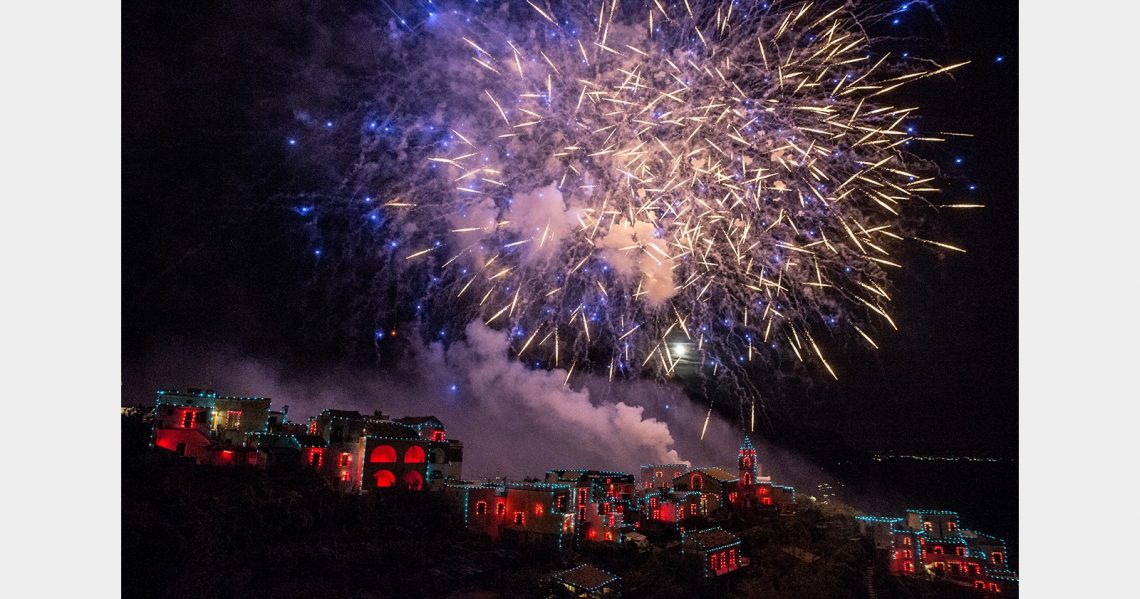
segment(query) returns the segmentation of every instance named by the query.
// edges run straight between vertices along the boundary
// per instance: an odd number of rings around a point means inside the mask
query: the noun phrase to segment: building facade
[[[872,540],[877,553],[886,559],[889,570],[893,575],[935,577],[986,593],[1017,594],[1017,574],[1008,568],[1008,551],[1004,541],[993,536],[962,528],[957,512],[944,510],[910,509],[901,517],[856,516],[862,533]]]

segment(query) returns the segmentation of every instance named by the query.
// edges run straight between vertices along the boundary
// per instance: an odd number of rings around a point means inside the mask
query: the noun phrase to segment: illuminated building
[[[675,478],[672,483],[672,488],[678,492],[692,491],[699,492],[701,496],[701,513],[706,514],[712,514],[734,502],[739,484],[739,479],[727,470],[717,467],[694,469]]]
[[[719,527],[715,527],[701,531],[685,533],[682,537],[682,554],[698,561],[701,573],[706,579],[724,575],[736,570],[745,565],[740,549],[742,544],[739,538]]]
[[[672,525],[679,530],[681,523],[688,518],[708,515],[703,509],[702,495],[700,491],[674,491],[665,489],[646,492],[640,499],[643,520],[647,522],[658,522]]]
[[[608,572],[587,564],[583,564],[572,568],[552,574],[550,578],[550,596],[556,598],[611,599],[615,599],[621,596],[621,578]]]
[[[952,511],[938,510],[908,509],[903,517],[857,516],[861,531],[873,541],[877,553],[886,559],[891,573],[900,576],[932,576],[987,593],[1017,594],[1017,574],[1008,568],[1008,551],[1004,541],[995,537],[961,527],[958,514]]]
[[[219,466],[291,467],[300,466],[318,470],[338,492],[352,492],[391,488],[422,490],[461,477],[463,445],[459,441],[446,439],[446,427],[434,416],[409,417],[393,420],[379,411],[367,416],[355,411],[327,409],[309,420],[307,425],[287,422],[288,408],[272,412],[269,398],[220,396],[212,390],[191,389],[186,391],[158,390],[153,421],[152,446],[194,460],[199,464]]]
[[[574,537],[575,522],[574,513],[570,508],[575,488],[568,483],[540,483],[534,482],[486,484],[463,482],[450,482],[444,484],[444,490],[454,504],[461,507],[466,527],[469,531],[484,534],[495,541],[504,538],[518,543],[545,544],[561,550],[569,547]]]
[[[656,489],[671,488],[673,479],[688,471],[689,467],[687,464],[649,464],[651,465],[640,465],[640,488],[644,491],[650,491]]]
[[[574,490],[573,505],[575,512],[575,535],[578,540],[597,542],[622,542],[624,532],[632,531],[638,518],[638,505],[636,499],[636,484],[633,475],[622,472],[591,470],[551,470],[546,472],[545,482],[571,485]]]

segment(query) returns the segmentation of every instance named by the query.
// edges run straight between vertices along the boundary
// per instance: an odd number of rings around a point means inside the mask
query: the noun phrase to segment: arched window
[[[485,501],[478,501],[476,504],[475,514],[480,516],[485,515],[487,510],[487,505]]]
[[[743,482],[746,486],[747,485],[751,484],[752,480],[751,479],[751,473],[746,472],[743,478]]]
[[[702,480],[700,474],[693,474],[691,478],[691,488],[697,490],[702,489]]]
[[[421,490],[423,487],[424,478],[418,471],[408,471],[403,475],[402,480],[408,490]]]
[[[744,457],[742,461],[742,467],[746,469],[750,468],[751,466],[751,459],[748,457]]]
[[[383,463],[391,463],[397,461],[396,451],[392,446],[386,445],[382,445],[373,449],[370,455],[369,461],[374,463],[378,462]]]
[[[380,470],[373,475],[376,479],[376,488],[386,488],[395,486],[396,479],[393,473],[388,470]]]
[[[933,553],[936,554],[943,554],[944,550],[942,546],[940,545],[936,545],[935,547],[934,545]]]
[[[422,447],[418,446],[411,446],[406,451],[404,457],[404,462],[409,463],[422,463],[426,462],[426,455]]]

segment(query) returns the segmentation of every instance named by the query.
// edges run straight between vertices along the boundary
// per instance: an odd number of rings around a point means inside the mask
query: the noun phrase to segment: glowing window
[[[903,553],[903,557],[907,559],[911,558],[912,554],[911,550],[904,550]]]
[[[411,446],[405,451],[404,462],[409,463],[422,463],[426,462],[426,455],[422,447],[416,446]]]
[[[911,538],[909,536],[903,538],[903,545],[909,546],[913,543],[912,542]]]
[[[524,512],[520,511],[515,511],[513,519],[514,524],[519,525],[525,525],[525,516]]]
[[[976,580],[974,584],[975,589],[984,591],[986,588],[986,586],[984,582],[980,580]]]
[[[951,532],[952,532],[957,529],[956,528],[956,523],[952,521],[946,523],[947,530]]]
[[[955,548],[955,551],[956,555],[961,556],[966,556],[967,552],[965,547],[960,547],[960,546]]]
[[[406,489],[417,491],[422,489],[424,480],[422,474],[417,471],[407,471],[402,477],[402,481]]]
[[[944,550],[942,546],[940,545],[936,545],[935,547],[934,545],[933,553],[936,554],[943,554]]]
[[[341,466],[346,466],[350,465],[351,461],[351,454],[346,452],[339,454],[339,459],[338,464]]]
[[[989,587],[990,591],[995,592],[1000,592],[1000,590],[997,583],[989,583]]]
[[[373,449],[370,455],[369,461],[375,463],[375,462],[386,463],[392,463],[397,461],[396,451],[391,445],[382,445]]]
[[[661,518],[660,510],[659,508],[655,508],[653,509],[652,510],[652,519],[657,520]]]
[[[347,472],[342,472],[340,476],[340,480],[343,481],[349,481],[350,479],[350,474]]]
[[[655,477],[657,478],[661,478],[662,476],[662,471],[656,471],[655,473]]]
[[[565,501],[566,497],[563,495],[559,495],[556,499],[556,510],[561,511],[565,509]]]
[[[655,497],[649,499],[650,507],[653,508],[657,507],[657,503],[658,499]]]
[[[487,505],[485,501],[477,501],[475,509],[475,514],[481,516],[486,514],[487,509]]]
[[[444,436],[445,435],[443,431],[433,431],[432,436],[432,440],[437,442],[441,442],[445,441]]]
[[[1003,553],[999,552],[992,552],[992,559],[994,564],[1002,564],[1004,559]]]
[[[691,478],[691,489],[702,489],[702,480],[700,474],[693,474]]]
[[[770,488],[765,486],[766,487],[760,487],[758,493],[763,496],[765,496],[769,495],[771,490]]]
[[[914,564],[911,562],[905,562],[904,565],[904,571],[909,573],[914,571]]]
[[[772,505],[773,501],[771,497],[763,497],[761,501],[763,505]]]
[[[376,481],[376,488],[386,488],[395,486],[396,479],[393,473],[387,470],[380,470],[374,474]]]
[[[504,502],[498,501],[496,507],[496,515],[500,516],[504,516],[506,512],[506,507]]]
[[[323,459],[323,455],[320,449],[314,448],[309,449],[309,465],[319,468],[322,464]]]
[[[923,524],[924,530],[927,532],[932,532],[933,530],[933,523],[929,521],[925,521]]]
[[[743,468],[747,469],[751,467],[751,462],[750,458],[746,457],[742,459],[742,464]]]
[[[195,419],[196,414],[195,412],[188,410],[183,412],[182,428],[191,428],[194,426],[196,418]]]
[[[743,482],[746,486],[747,485],[751,484],[752,480],[751,479],[751,474],[746,472],[743,478]]]
[[[534,509],[536,517],[537,516],[541,516],[543,513],[543,505],[540,503],[536,503]]]

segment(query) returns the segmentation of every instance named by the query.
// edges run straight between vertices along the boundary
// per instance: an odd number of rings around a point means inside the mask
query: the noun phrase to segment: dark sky
[[[275,363],[301,381],[341,366],[380,370],[371,340],[375,323],[354,309],[351,287],[326,286],[329,273],[313,256],[311,239],[283,197],[336,180],[336,175],[296,163],[284,142],[293,132],[297,110],[349,111],[356,101],[350,83],[383,58],[370,53],[366,41],[349,34],[360,29],[360,10],[376,11],[375,3],[324,5],[285,0],[236,4],[217,1],[166,3],[127,1],[123,6],[123,373],[123,402],[146,402],[156,386],[201,386],[210,380],[175,380],[179,362],[244,354]],[[923,129],[973,132],[976,136],[924,150],[945,169],[948,189],[968,193],[987,209],[941,214],[936,225],[944,238],[969,249],[966,255],[915,252],[896,281],[895,308],[901,331],[880,340],[881,352],[853,351],[835,358],[845,374],[839,382],[791,392],[782,416],[797,426],[837,433],[854,446],[944,453],[967,451],[1017,456],[1017,250],[1018,246],[1016,2],[934,2],[940,23],[915,6],[899,15],[900,25],[881,24],[877,33],[898,38],[883,47],[928,56],[945,64],[971,60],[956,76],[918,85],[904,98],[921,108]],[[257,388],[221,391],[261,392]]]

